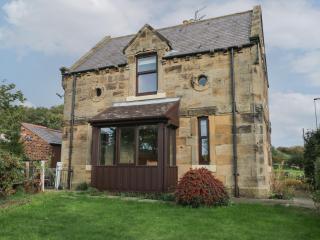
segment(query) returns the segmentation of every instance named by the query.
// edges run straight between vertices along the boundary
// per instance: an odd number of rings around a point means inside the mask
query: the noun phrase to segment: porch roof
[[[179,126],[179,99],[175,98],[170,99],[163,99],[143,101],[130,102],[116,103],[102,112],[95,116],[89,121],[92,125],[99,124],[115,124],[135,122],[139,121],[152,120],[168,120],[169,123],[175,126]]]

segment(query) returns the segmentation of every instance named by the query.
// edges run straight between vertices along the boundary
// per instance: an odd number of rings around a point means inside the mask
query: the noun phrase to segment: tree
[[[316,160],[320,157],[320,129],[316,130],[307,132],[304,137],[305,139],[304,163],[304,169],[305,175],[308,179],[310,183],[314,185],[315,183],[315,164]]]
[[[63,124],[63,105],[57,105],[59,106],[54,106],[50,108],[40,107],[34,108],[24,107],[23,112],[24,110],[23,118],[23,122],[24,122],[45,126],[54,129],[61,129]]]
[[[301,169],[303,168],[304,160],[304,156],[303,158],[304,152],[304,147],[300,146],[294,146],[292,147],[280,147],[276,148],[272,147],[272,152],[273,162],[278,164],[285,163],[283,164],[287,167],[293,168],[291,167],[297,167]]]
[[[13,154],[21,155],[23,151],[22,145],[20,142],[20,130],[22,117],[23,113],[21,104],[25,101],[25,99],[21,91],[16,90],[15,84],[7,84],[3,80],[0,85],[0,135],[1,133],[0,142],[0,148]]]

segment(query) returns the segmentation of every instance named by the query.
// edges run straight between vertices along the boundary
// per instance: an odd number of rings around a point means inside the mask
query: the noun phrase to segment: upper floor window
[[[139,56],[137,59],[137,80],[136,85],[137,95],[139,95],[156,94],[157,92],[158,85],[157,80],[157,57],[156,53],[151,55],[143,56]]]

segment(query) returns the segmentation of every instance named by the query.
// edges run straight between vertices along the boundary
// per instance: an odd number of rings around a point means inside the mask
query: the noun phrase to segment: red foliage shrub
[[[176,202],[183,205],[190,205],[193,207],[198,207],[201,205],[209,206],[218,205],[226,205],[229,198],[225,188],[222,182],[217,179],[212,175],[210,171],[204,168],[189,170],[180,180],[177,187],[175,192]]]

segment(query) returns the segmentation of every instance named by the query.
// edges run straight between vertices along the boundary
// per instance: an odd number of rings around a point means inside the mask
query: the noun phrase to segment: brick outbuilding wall
[[[53,143],[47,141],[34,132],[29,129],[28,130],[28,126],[32,126],[39,129],[44,129],[47,131],[59,132],[58,131],[46,128],[46,127],[24,123],[21,127],[21,140],[23,144],[24,150],[25,155],[31,160],[37,161],[44,160],[48,161],[48,167],[55,167],[57,161],[60,161],[61,151],[61,144]]]
[[[31,160],[49,160],[52,152],[52,148],[51,145],[38,136],[28,129],[22,126],[21,129],[21,138],[23,142],[24,150],[25,153],[27,157]]]

